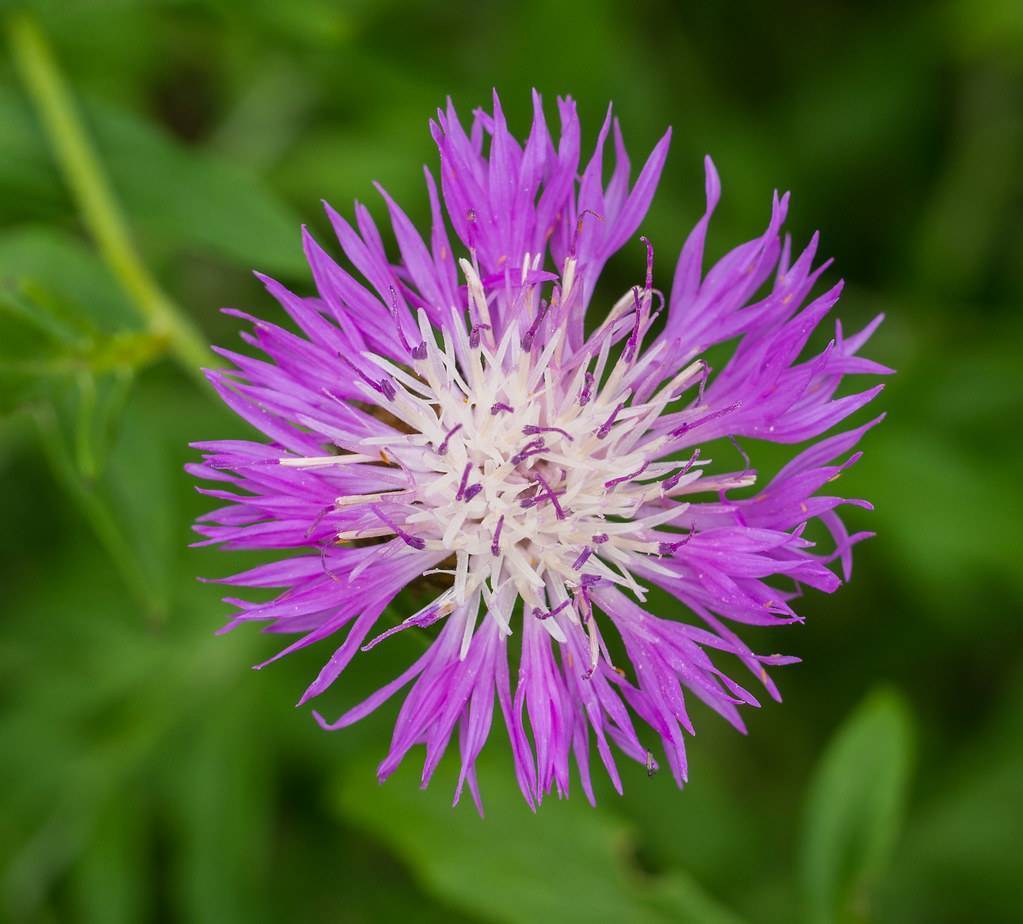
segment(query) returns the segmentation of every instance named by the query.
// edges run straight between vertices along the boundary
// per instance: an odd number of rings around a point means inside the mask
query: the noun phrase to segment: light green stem
[[[16,67],[34,103],[54,150],[56,158],[81,212],[81,216],[103,258],[152,333],[166,338],[173,354],[189,373],[200,377],[200,367],[217,365],[215,359],[199,332],[181,309],[162,290],[144,264],[134,244],[111,187],[84,131],[46,38],[34,20],[27,14],[14,14],[7,19],[7,31]]]

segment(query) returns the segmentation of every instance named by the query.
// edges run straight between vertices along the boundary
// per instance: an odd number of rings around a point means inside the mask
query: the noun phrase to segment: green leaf
[[[246,268],[256,267],[272,272],[304,274],[307,270],[300,244],[300,219],[262,184],[260,178],[235,164],[182,145],[163,132],[134,115],[97,102],[85,101],[83,111],[88,126],[93,130],[99,154],[134,226],[176,246],[208,250]]]
[[[829,745],[817,769],[811,785],[805,813],[800,870],[806,920],[812,924],[868,920],[871,892],[887,866],[902,820],[911,762],[911,723],[907,707],[898,695],[886,689],[871,694],[846,720]]]
[[[271,797],[269,760],[253,684],[242,684],[218,709],[205,710],[194,723],[194,729],[172,772],[174,816],[178,830],[176,906],[182,919],[198,923],[237,920],[256,922],[268,919],[268,881]],[[226,868],[233,872],[230,876],[223,875]]]
[[[722,908],[685,874],[676,871],[667,876],[651,876],[637,867],[632,849],[633,831],[607,812],[589,806],[579,791],[567,800],[549,799],[535,815],[523,803],[507,764],[483,770],[485,819],[478,816],[467,794],[462,805],[452,809],[448,790],[437,780],[424,792],[416,786],[413,772],[401,772],[380,787],[370,765],[355,766],[337,791],[336,803],[343,816],[362,826],[393,849],[404,860],[427,890],[484,920],[516,924],[539,921],[578,922],[608,921],[651,922],[683,921],[698,924],[738,924],[736,917]]]
[[[87,326],[109,333],[140,329],[141,321],[105,265],[79,238],[55,228],[28,226],[0,232],[0,288],[7,290],[32,282],[34,288],[44,289],[72,313],[77,328]]]
[[[257,175],[227,160],[187,147],[138,116],[105,103],[81,99],[83,117],[132,227],[175,250],[190,249],[212,253],[246,268],[258,267],[270,272],[305,273],[305,266],[300,245],[298,216],[269,191]],[[39,166],[50,162],[52,156],[23,99],[0,87],[0,142],[14,153],[9,164],[0,164],[0,191],[7,190],[35,214],[47,215],[55,209],[53,189],[60,188],[56,174]]]
[[[108,803],[90,836],[88,848],[82,852],[80,862],[73,867],[72,883],[73,899],[81,920],[102,920],[111,924],[130,924],[144,917],[145,899],[149,888],[146,849],[149,821],[147,808],[137,794],[130,800],[131,810],[127,810],[123,792],[119,792]]]

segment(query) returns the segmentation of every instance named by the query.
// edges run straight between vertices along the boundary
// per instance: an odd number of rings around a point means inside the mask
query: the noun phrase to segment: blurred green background
[[[0,921],[375,921],[988,922],[1023,921],[1023,663],[1021,655],[1023,412],[1023,5],[1017,0],[936,0],[901,3],[412,3],[312,0],[120,2],[2,4],[6,46],[0,76]],[[891,413],[844,484],[846,495],[873,498],[877,512],[849,511],[851,526],[880,534],[858,550],[854,582],[830,598],[808,594],[805,626],[753,639],[754,647],[800,655],[805,663],[776,673],[787,701],[750,716],[748,739],[701,712],[687,790],[629,767],[623,799],[601,784],[596,811],[578,795],[532,816],[515,790],[502,730],[496,730],[480,767],[487,819],[465,803],[452,812],[453,766],[447,763],[424,794],[411,764],[381,788],[372,772],[389,739],[392,707],[349,731],[326,735],[292,706],[326,654],[317,648],[253,674],[278,643],[254,631],[213,638],[228,608],[195,575],[223,575],[254,559],[188,548],[190,521],[209,506],[183,473],[188,441],[247,433],[186,369],[200,353],[179,331],[176,358],[158,327],[169,311],[183,311],[207,340],[234,347],[239,324],[216,311],[226,305],[277,315],[249,270],[254,266],[308,292],[297,230],[306,221],[326,240],[320,197],[345,210],[357,195],[383,214],[369,181],[379,179],[416,219],[426,214],[420,164],[435,161],[425,120],[450,92],[466,115],[498,86],[516,131],[526,132],[532,86],[578,98],[589,145],[609,98],[617,105],[635,163],[670,122],[676,134],[660,193],[643,228],[656,242],[660,282],[702,205],[702,154],[714,155],[726,190],[710,239],[713,255],[761,231],[774,187],[793,190],[796,241],[818,228],[848,285],[840,311],[850,330],[883,309],[889,316],[868,353],[900,370],[878,403]],[[398,640],[357,661],[321,704],[328,715],[357,700],[408,659],[415,641]],[[129,239],[98,198],[63,107],[70,101],[121,206]],[[634,281],[643,258],[637,244],[611,263],[608,293]]]

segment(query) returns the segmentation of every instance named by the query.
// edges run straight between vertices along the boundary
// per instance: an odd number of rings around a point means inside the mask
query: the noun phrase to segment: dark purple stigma
[[[404,333],[403,326],[400,320],[397,299],[397,292],[394,286],[389,286],[390,298],[390,303],[389,312],[396,328],[403,347],[415,357],[415,351],[409,343]]]
[[[469,344],[471,348],[475,349],[479,347],[481,340],[481,332],[484,330],[489,330],[492,328],[487,324],[474,324],[471,329],[469,337]]]
[[[425,549],[425,540],[419,537],[411,535],[398,527],[396,534],[409,546],[420,551]]]
[[[517,465],[524,461],[531,456],[545,451],[547,447],[542,437],[540,437],[529,442],[517,453],[511,457],[510,461],[513,465]]]
[[[570,604],[570,600],[565,600],[554,609],[546,611],[539,607],[534,607],[532,611],[532,615],[539,620],[544,620],[556,616],[566,608]]]
[[[589,598],[589,587],[592,582],[588,582],[587,578],[595,578],[595,575],[583,575],[581,580],[580,587],[575,596],[582,625],[586,625],[592,617],[592,605]]]
[[[410,534],[401,528],[388,517],[378,505],[372,505],[371,509],[374,513],[388,528],[392,529],[399,538],[407,545],[417,550],[421,550],[425,549],[425,540],[419,537]]]
[[[586,546],[572,564],[572,569],[577,571],[582,567],[593,553],[591,546]]]
[[[679,437],[696,428],[723,416],[741,407],[741,402],[736,402],[731,405],[711,412],[691,422],[682,424],[668,434],[672,437]]]
[[[506,403],[502,402],[497,402],[491,406],[491,414],[495,416],[501,412],[514,413],[514,409]]]
[[[596,586],[602,583],[604,579],[597,575],[593,574],[583,574],[580,581],[581,585],[585,590]]]
[[[557,427],[543,427],[535,425],[526,425],[522,428],[522,432],[527,435],[533,435],[542,433],[555,432],[560,434],[567,438],[569,441],[573,441],[573,437],[564,429]]]
[[[692,539],[696,531],[694,526],[689,533],[680,540],[668,542],[662,541],[658,543],[658,556],[668,556],[673,555],[676,550],[686,545]]]
[[[638,347],[640,329],[643,321],[641,302],[639,296],[639,288],[634,286],[632,290],[634,306],[635,323],[634,324],[622,356],[624,362],[628,363],[632,361],[634,357]]]
[[[468,483],[468,479],[473,467],[471,462],[466,463],[466,464],[461,477],[459,487],[455,497],[455,501],[461,501],[465,496],[466,490]]]
[[[585,406],[591,399],[592,395],[592,391],[595,381],[594,374],[588,371],[584,375],[584,384],[578,399],[580,406]]]
[[[592,535],[591,539],[594,544],[601,544],[606,543],[609,539],[609,535],[606,533],[600,533]]]
[[[645,236],[641,236],[640,241],[646,246],[647,252],[647,257],[646,274],[644,288],[646,292],[652,291],[654,250],[651,241]]]
[[[612,479],[604,483],[604,488],[610,490],[619,484],[633,480],[643,473],[649,465],[650,461],[646,461],[639,469],[632,473]]]
[[[675,487],[684,476],[688,473],[700,456],[700,449],[697,447],[690,458],[679,471],[662,482],[662,492],[666,492]]]
[[[607,437],[618,415],[625,406],[625,402],[620,402],[613,411],[606,421],[596,430],[596,435],[598,439],[603,439]]]
[[[339,359],[355,372],[357,376],[379,394],[383,394],[389,400],[393,400],[396,395],[395,389],[389,378],[385,378],[378,382],[367,375],[350,360],[339,352],[337,355]]]
[[[462,424],[460,423],[454,426],[445,434],[444,438],[438,447],[436,451],[438,455],[444,455],[447,451],[449,439],[462,428]]]
[[[500,548],[499,543],[500,536],[504,523],[505,518],[503,514],[499,518],[493,536],[491,547],[491,552],[495,557],[499,555]]]
[[[548,304],[545,300],[541,300],[536,316],[530,326],[521,338],[520,343],[523,350],[528,352],[532,348],[535,337],[540,325],[546,316],[548,308]]]
[[[538,472],[534,474],[538,482],[542,485],[544,492],[553,505],[557,519],[561,520],[565,519],[565,514],[557,498],[557,495],[543,476]]]

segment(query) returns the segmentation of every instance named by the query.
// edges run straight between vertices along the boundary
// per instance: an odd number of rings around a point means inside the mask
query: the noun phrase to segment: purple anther
[[[554,609],[546,611],[538,607],[534,607],[532,611],[532,615],[539,620],[544,620],[556,616],[566,608],[570,604],[570,600],[566,599]]]
[[[402,346],[409,352],[415,355],[413,350],[406,337],[399,316],[399,311],[397,301],[397,292],[394,286],[389,286],[390,300],[389,312],[396,328]]]
[[[407,545],[417,550],[421,550],[425,549],[426,541],[419,537],[411,535],[403,530],[398,529],[397,534]]]
[[[506,403],[502,402],[497,402],[491,406],[491,414],[494,416],[501,412],[514,413],[514,409]]]
[[[673,542],[657,542],[657,554],[661,556],[670,555],[674,555],[676,548],[680,548],[693,538],[697,533],[697,529],[695,526],[679,539]]]
[[[505,518],[503,514],[499,517],[493,536],[491,546],[491,552],[495,557],[499,555],[500,546],[499,545],[500,536],[504,523]]]
[[[528,352],[532,347],[537,332],[547,313],[548,305],[545,300],[541,300],[536,316],[528,329],[522,336],[520,343],[523,350]]]
[[[549,484],[543,476],[537,472],[535,475],[536,479],[541,485],[546,495],[551,502],[555,510],[556,518],[560,520],[565,519],[565,514],[557,498],[557,494],[552,489]]]
[[[436,450],[438,455],[444,455],[447,451],[449,439],[462,428],[462,424],[459,423],[447,431],[442,441]]]
[[[386,378],[379,382],[369,377],[350,360],[342,354],[338,352],[337,357],[350,368],[354,371],[357,376],[379,394],[385,395],[389,400],[393,400],[396,394],[393,384]]]
[[[620,402],[613,411],[606,421],[596,430],[596,435],[598,439],[603,439],[607,437],[618,415],[625,406],[625,402]]]
[[[409,618],[379,635],[363,646],[360,651],[367,652],[371,650],[383,641],[392,636],[411,627],[426,628],[442,617],[443,610],[435,604],[430,606],[421,613]]]
[[[706,362],[702,361],[696,405],[698,406],[703,404],[706,385],[712,370]]]
[[[459,487],[455,497],[455,501],[462,501],[465,495],[468,483],[468,479],[473,467],[471,462],[466,463],[466,464],[461,477]]]
[[[638,287],[634,286],[632,290],[634,305],[635,322],[622,356],[624,363],[632,362],[638,347],[640,329],[642,325],[642,310]]]
[[[696,531],[694,526],[688,534],[680,540],[668,542],[662,541],[658,543],[658,556],[671,556],[677,549],[682,547],[688,543],[693,537]]]
[[[584,574],[581,578],[580,582],[582,587],[586,589],[596,586],[604,580],[600,576],[593,574]]]
[[[423,341],[411,350],[412,356],[415,360],[421,360],[426,358],[428,354],[427,342]]]
[[[651,463],[647,460],[639,469],[632,473],[612,479],[604,483],[604,488],[609,490],[622,483],[634,480],[640,476]]]
[[[595,544],[601,544],[605,543],[609,541],[609,535],[606,533],[599,533],[595,534],[591,537],[591,541]]]
[[[741,402],[735,402],[733,404],[709,413],[700,418],[688,423],[684,423],[670,432],[669,436],[676,438],[684,435],[688,432],[696,428],[723,416],[741,407]]]
[[[469,344],[471,348],[475,349],[479,347],[481,340],[481,331],[491,329],[490,325],[486,324],[477,324],[472,326],[469,337]]]
[[[547,447],[542,437],[538,438],[529,442],[517,453],[511,457],[510,461],[513,465],[517,465],[524,461],[531,456],[545,451]]]
[[[700,456],[700,449],[696,448],[690,458],[679,471],[662,482],[662,492],[667,492],[676,486],[679,482],[690,470]]]
[[[527,435],[533,435],[543,433],[558,433],[562,435],[570,441],[573,441],[573,437],[564,429],[557,427],[543,427],[536,425],[526,425],[522,428],[522,432]]]
[[[578,556],[571,566],[573,570],[579,570],[586,562],[593,553],[591,546],[586,546]]]
[[[465,491],[463,496],[464,502],[469,502],[483,490],[483,486],[478,483],[469,486]]]
[[[371,505],[371,509],[375,515],[403,541],[407,545],[417,550],[424,550],[426,543],[422,538],[409,534],[390,519],[378,505]]]
[[[649,239],[645,236],[641,236],[640,241],[646,246],[647,252],[647,256],[646,275],[644,288],[646,292],[652,291],[654,253],[653,246]]]
[[[595,379],[592,372],[588,371],[584,375],[584,385],[580,392],[578,400],[580,405],[585,406],[591,400],[593,387],[595,383]]]

